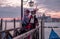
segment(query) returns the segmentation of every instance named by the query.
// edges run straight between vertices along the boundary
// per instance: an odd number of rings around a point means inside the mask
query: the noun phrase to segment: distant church
[[[44,22],[51,22],[52,20],[51,16],[46,16],[45,13],[41,16],[37,18],[42,19],[43,17]]]

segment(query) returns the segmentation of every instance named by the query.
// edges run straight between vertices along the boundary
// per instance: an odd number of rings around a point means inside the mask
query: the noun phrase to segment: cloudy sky
[[[60,16],[60,0],[33,0],[37,5],[38,3],[39,12],[38,10],[39,14],[44,13],[46,13],[46,15],[50,15],[51,17],[55,17],[59,18]],[[16,8],[19,7],[20,7],[21,3],[19,2],[22,0],[0,0],[0,17],[19,17],[20,15],[19,16],[20,12],[20,8]],[[25,7],[28,7],[26,2],[26,6],[24,3]],[[30,1],[31,0],[29,0],[29,1]],[[3,8],[2,9],[2,7],[3,7]],[[7,9],[7,7],[8,7],[8,8]]]
[[[36,1],[40,4],[40,7],[41,5],[43,9],[44,8],[46,13],[54,17],[60,17],[60,0],[40,0]]]

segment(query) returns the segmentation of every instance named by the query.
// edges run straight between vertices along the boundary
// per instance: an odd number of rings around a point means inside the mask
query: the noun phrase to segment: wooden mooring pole
[[[44,25],[44,21],[42,17],[41,22],[41,39],[44,39],[44,27],[43,29]]]
[[[0,31],[2,30],[2,23],[3,19],[1,19],[0,27]],[[1,32],[0,33],[0,39],[2,39],[2,35]]]
[[[3,19],[1,19],[0,26],[0,30],[2,30],[2,23]]]
[[[13,35],[15,38],[16,34],[16,28],[15,30],[16,26],[15,23],[16,25],[15,19],[14,17],[14,34]]]
[[[5,31],[7,27],[7,19],[5,22]]]

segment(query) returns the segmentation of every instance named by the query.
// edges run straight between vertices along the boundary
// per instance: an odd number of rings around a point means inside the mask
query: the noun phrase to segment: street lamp
[[[27,2],[29,0],[24,0],[22,1]]]
[[[22,22],[23,12],[23,0],[21,0],[21,20]]]
[[[28,0],[21,0],[21,21],[23,17],[23,1],[27,2],[26,1]]]

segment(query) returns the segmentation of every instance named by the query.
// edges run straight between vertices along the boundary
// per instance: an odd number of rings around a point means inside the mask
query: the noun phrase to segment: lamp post
[[[23,0],[21,0],[21,20],[22,22],[23,14]]]
[[[29,0],[21,0],[21,21],[23,17],[23,4],[24,6],[23,2],[27,2]]]

